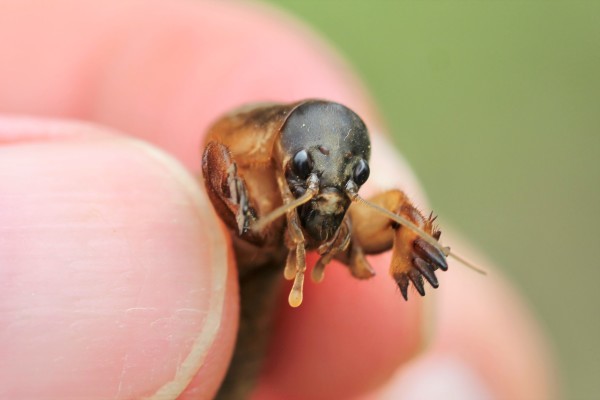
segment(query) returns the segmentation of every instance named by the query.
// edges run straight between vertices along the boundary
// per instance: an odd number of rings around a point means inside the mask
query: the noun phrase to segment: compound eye
[[[299,150],[294,156],[292,162],[292,168],[296,175],[302,179],[306,179],[310,174],[313,168],[313,164],[312,160],[310,156],[306,150]]]
[[[361,159],[355,167],[354,170],[354,182],[359,186],[365,183],[368,179],[370,174],[370,170],[367,162],[363,159]]]

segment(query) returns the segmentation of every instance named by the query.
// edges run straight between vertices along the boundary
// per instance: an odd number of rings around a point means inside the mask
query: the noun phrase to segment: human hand
[[[383,130],[371,101],[345,67],[323,45],[282,16],[243,4],[148,1],[54,2],[5,0],[0,5],[0,130],[0,361],[0,398],[212,398],[226,369],[236,329],[236,279],[226,238],[201,188],[168,153],[190,170],[198,171],[202,134],[212,120],[234,106],[260,100],[291,101],[312,96],[340,101],[356,111],[373,131]],[[303,307],[290,310],[284,295],[271,350],[254,398],[393,398],[438,397],[426,391],[435,388],[454,398],[549,398],[553,395],[543,340],[532,318],[496,270],[484,279],[451,262],[449,273],[438,274],[442,287],[422,300],[414,296],[405,304],[387,273],[389,254],[372,258],[379,276],[369,282],[354,281],[342,267],[330,266],[323,284],[307,285]],[[419,189],[408,168],[377,139],[373,142],[372,189],[388,169],[397,171],[394,184],[418,198]],[[425,326],[436,326],[428,349],[415,361],[425,342]],[[435,301],[435,318],[427,313],[426,301]],[[90,125],[68,122],[71,118],[97,123]],[[458,244],[443,231],[448,244]]]

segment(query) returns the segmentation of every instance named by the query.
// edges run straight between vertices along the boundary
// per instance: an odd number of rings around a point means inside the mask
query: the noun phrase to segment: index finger
[[[377,119],[370,100],[345,64],[310,34],[282,15],[242,4],[132,1],[125,4],[115,1],[93,3],[64,0],[49,5],[40,1],[36,5],[5,2],[0,36],[20,39],[3,43],[1,51],[7,61],[0,64],[0,107],[9,111],[79,118],[106,124],[151,142],[172,153],[190,169],[198,170],[201,137],[212,120],[224,112],[243,103],[268,100],[291,101],[306,97],[322,97],[344,103],[358,113],[372,130],[378,130]],[[301,395],[303,390],[313,390],[343,397],[368,390],[387,378],[398,365],[412,356],[421,346],[421,302],[402,303],[393,282],[383,277],[367,283],[356,281],[343,269],[332,266],[324,283],[318,288],[307,287],[306,302],[299,311],[283,307],[276,333],[277,339],[265,379],[267,386],[295,380],[295,393]],[[395,174],[398,180],[413,182],[410,172],[402,165],[397,165]],[[384,256],[374,261],[379,271],[387,269],[389,259]],[[402,188],[414,192],[418,190],[410,184]]]

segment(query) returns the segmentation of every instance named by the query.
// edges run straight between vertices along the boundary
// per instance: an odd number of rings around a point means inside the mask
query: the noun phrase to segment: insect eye
[[[359,186],[365,183],[369,177],[370,173],[370,170],[367,162],[363,159],[361,159],[355,167],[354,170],[354,182]]]
[[[292,162],[292,167],[294,171],[300,178],[305,179],[308,177],[312,170],[313,164],[312,160],[310,156],[306,150],[299,150],[294,156]]]

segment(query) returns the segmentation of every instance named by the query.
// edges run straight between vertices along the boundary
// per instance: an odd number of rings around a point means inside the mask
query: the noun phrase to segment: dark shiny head
[[[346,185],[350,179],[359,186],[365,183],[369,175],[370,139],[364,122],[351,110],[340,104],[318,100],[306,102],[295,108],[282,128],[279,147],[288,185],[296,198],[305,193],[307,176],[314,173],[319,177],[319,194],[309,202],[299,208],[299,214],[303,227],[313,239],[322,242],[331,239],[339,227],[351,201],[345,193]]]

